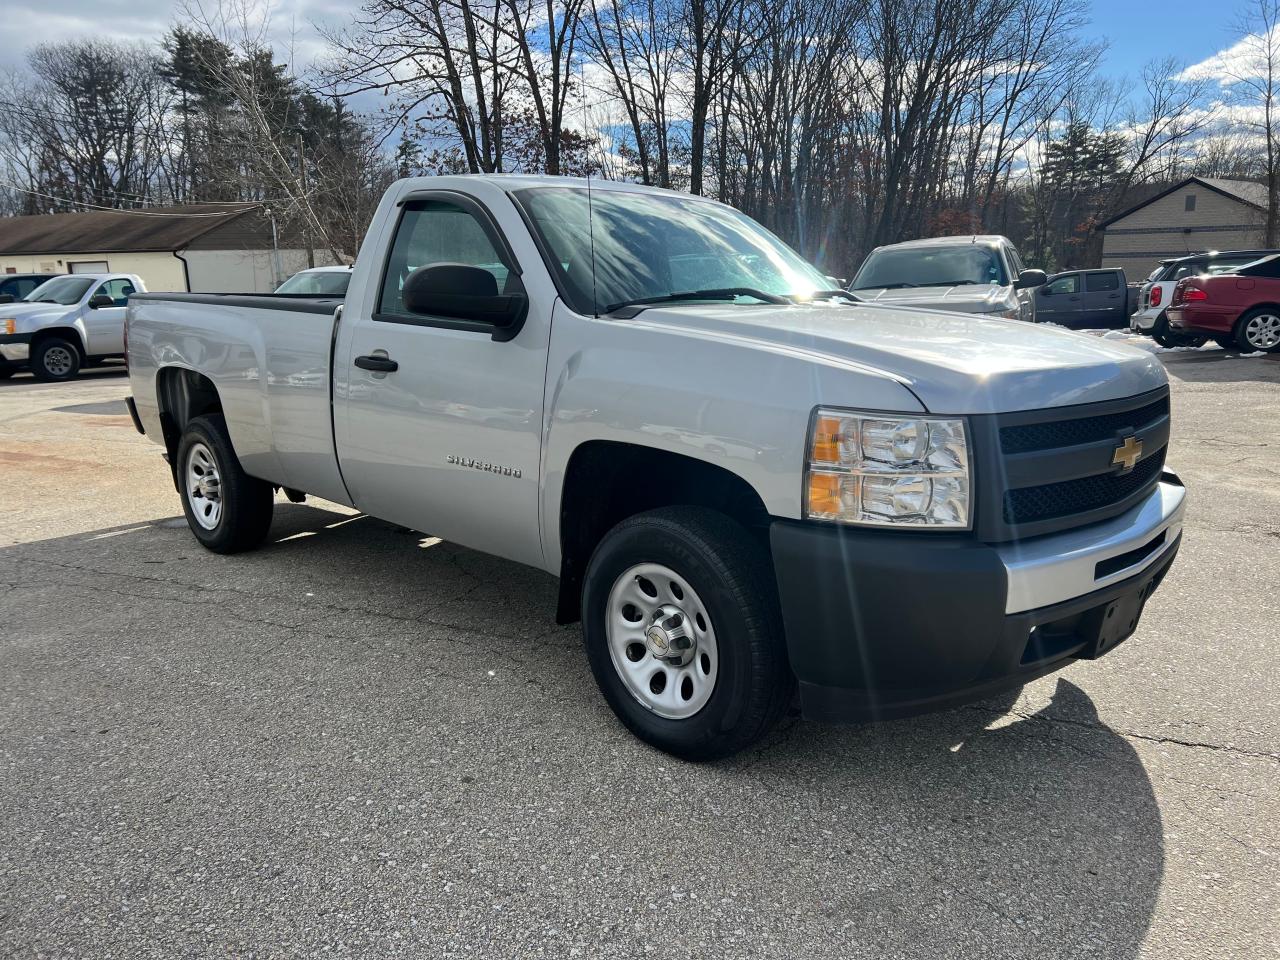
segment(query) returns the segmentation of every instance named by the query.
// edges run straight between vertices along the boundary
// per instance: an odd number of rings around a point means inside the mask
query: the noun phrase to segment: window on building
[[[1185,208],[1185,212],[1194,212],[1196,209],[1196,194],[1186,194],[1184,200]]]

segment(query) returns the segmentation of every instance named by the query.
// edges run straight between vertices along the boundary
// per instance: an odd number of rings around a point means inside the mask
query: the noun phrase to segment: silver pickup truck
[[[582,621],[587,657],[607,703],[638,737],[688,759],[730,755],[758,738],[795,702],[807,717],[850,721],[900,716],[981,698],[1107,651],[1133,633],[1142,609],[1172,563],[1180,542],[1185,490],[1164,465],[1171,424],[1166,373],[1150,354],[1071,332],[961,314],[859,304],[747,216],[709,200],[629,184],[523,177],[479,176],[400,180],[386,194],[366,237],[345,299],[151,293],[130,298],[126,330],[136,426],[165,449],[191,530],[212,551],[253,549],[267,537],[277,490],[296,500],[306,493],[559,576],[558,622]]]

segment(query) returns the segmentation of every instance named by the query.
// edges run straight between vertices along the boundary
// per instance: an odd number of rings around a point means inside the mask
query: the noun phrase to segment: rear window
[[[1242,275],[1248,276],[1274,278],[1280,276],[1280,256],[1273,255],[1258,260],[1240,268],[1236,272]]]
[[[1119,279],[1117,274],[1113,272],[1091,273],[1085,275],[1086,292],[1112,291],[1119,289]]]

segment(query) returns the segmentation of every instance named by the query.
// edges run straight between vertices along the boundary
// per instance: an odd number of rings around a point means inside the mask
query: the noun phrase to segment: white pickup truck
[[[82,366],[124,353],[125,304],[131,295],[146,289],[142,279],[133,273],[64,274],[47,280],[21,300],[0,305],[0,378],[11,376],[24,366],[29,366],[34,378],[45,381],[64,381],[74,378]]]
[[[130,299],[127,323],[132,412],[139,430],[164,446],[192,533],[212,551],[255,548],[268,535],[276,490],[296,501],[307,493],[559,576],[559,622],[582,621],[588,660],[607,703],[638,737],[688,759],[728,755],[754,741],[795,701],[806,716],[835,720],[887,719],[983,697],[1109,650],[1127,637],[1179,550],[1185,489],[1164,466],[1170,427],[1167,376],[1151,354],[1087,336],[1010,321],[856,302],[747,216],[709,200],[629,184],[523,177],[477,176],[400,180],[381,201],[344,299],[150,293]]]

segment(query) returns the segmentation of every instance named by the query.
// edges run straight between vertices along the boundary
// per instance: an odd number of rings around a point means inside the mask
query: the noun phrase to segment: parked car
[[[0,304],[10,303],[23,299],[42,283],[59,275],[50,273],[32,273],[18,274],[0,274]]]
[[[761,736],[798,696],[805,716],[838,720],[896,717],[981,698],[1110,649],[1130,635],[1179,548],[1185,490],[1164,465],[1170,427],[1167,376],[1158,359],[1132,347],[1032,324],[855,302],[752,219],[714,201],[636,185],[544,177],[447,176],[397,181],[382,198],[344,300],[153,293],[131,298],[127,314],[131,412],[140,431],[165,448],[190,529],[204,547],[225,554],[257,547],[270,530],[275,487],[296,501],[308,493],[560,576],[558,621],[582,620],[587,658],[606,701],[630,730],[658,747],[695,760],[734,753]],[[683,281],[688,256],[715,285],[690,291]],[[529,639],[545,654],[572,660],[562,640]]]
[[[1046,281],[1044,271],[1026,268],[1014,244],[1003,236],[970,236],[915,240],[878,247],[867,256],[848,288],[862,300],[888,305],[901,305],[990,315],[1011,319],[1033,320],[1032,290]]]
[[[1244,351],[1275,352],[1280,349],[1280,255],[1271,255],[1227,273],[1185,276],[1176,283],[1167,313],[1172,332],[1209,336],[1225,348],[1237,347]]]
[[[1046,283],[1038,288],[1035,295],[1035,318],[1037,322],[1050,322],[1076,329],[1123,327],[1127,323],[1131,304],[1128,284],[1123,269],[1104,268],[1100,269],[1067,271],[1049,277]]]
[[[276,289],[275,293],[308,296],[345,296],[352,274],[352,267],[345,265],[332,265],[305,269],[295,274],[286,280]]]
[[[1231,251],[1212,251],[1162,260],[1141,288],[1138,310],[1129,323],[1132,331],[1150,335],[1161,345],[1166,347],[1202,345],[1208,337],[1199,334],[1177,333],[1170,330],[1167,311],[1171,301],[1175,284],[1184,277],[1204,274],[1211,275],[1231,271],[1239,267],[1280,251],[1270,250],[1235,250]]]
[[[34,377],[45,381],[60,381],[72,379],[84,364],[124,355],[124,323],[126,302],[131,295],[146,289],[138,275],[106,273],[56,276],[37,287],[21,301],[0,306],[0,377],[8,377],[28,365]]]

